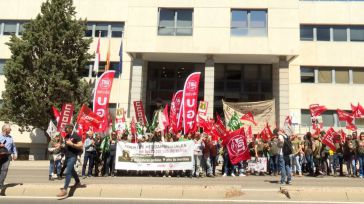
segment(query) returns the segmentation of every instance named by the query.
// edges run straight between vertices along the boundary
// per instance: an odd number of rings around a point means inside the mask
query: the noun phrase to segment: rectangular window
[[[351,27],[350,32],[350,40],[355,42],[357,41],[361,42],[364,41],[364,26],[358,26],[356,27]]]
[[[312,41],[314,40],[313,27],[314,26],[302,25],[300,27],[300,40],[303,41]]]
[[[123,24],[119,23],[112,23],[111,26],[111,37],[122,37],[123,29],[124,25],[123,27]]]
[[[353,69],[353,83],[356,84],[364,84],[364,69]]]
[[[330,41],[330,27],[326,26],[319,26],[316,28],[317,40],[318,41]]]
[[[167,9],[161,8],[159,12],[159,18],[158,35],[167,36],[192,36],[193,29],[192,20],[193,10],[191,9]]]
[[[302,109],[301,112],[301,125],[304,126],[311,126],[311,116],[309,110],[306,110]]]
[[[334,115],[336,111],[328,110],[329,111],[325,111],[321,116],[322,116],[323,126],[326,127],[330,127],[335,125],[335,120]],[[309,126],[310,127],[312,125],[310,111],[305,109],[302,109],[301,112],[301,125],[305,126]]]
[[[347,83],[345,84],[349,83],[349,70],[347,69],[335,69],[335,83]]]
[[[17,22],[13,21],[6,21],[5,20],[4,25],[3,35],[13,35],[13,34],[15,35],[16,34],[17,26]]]
[[[314,83],[315,81],[314,68],[309,68],[301,67],[301,83]]]
[[[4,59],[0,59],[0,75],[3,75],[4,74],[5,60]]]
[[[331,69],[327,69],[323,68],[324,69],[319,69],[318,72],[318,82],[321,83],[332,83],[332,73]]]
[[[334,26],[333,29],[333,41],[347,41],[347,27],[341,26]]]
[[[266,36],[267,34],[267,10],[239,10],[233,9],[235,10],[231,10],[231,35],[236,36]]]
[[[95,32],[95,36],[99,36],[99,33],[101,33],[101,37],[108,37],[108,24],[106,23],[97,23],[96,25]]]
[[[86,37],[93,37],[93,27],[94,23],[87,23],[85,34]],[[96,37],[98,37],[98,33],[94,35],[96,35]]]
[[[24,24],[27,22],[19,22],[19,24],[18,35],[22,35],[24,31]]]

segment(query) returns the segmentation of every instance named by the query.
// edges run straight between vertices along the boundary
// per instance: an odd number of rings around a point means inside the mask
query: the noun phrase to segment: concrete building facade
[[[310,122],[308,108],[310,104],[324,104],[329,110],[323,114],[324,125],[338,127],[343,126],[335,114],[336,109],[350,110],[350,103],[354,104],[364,101],[364,95],[360,94],[364,87],[364,14],[364,1],[339,1],[259,0],[105,0],[101,1],[89,0],[74,0],[77,16],[88,20],[88,29],[85,36],[95,39],[90,48],[90,53],[94,53],[97,41],[97,33],[101,32],[101,61],[105,61],[109,37],[111,41],[111,61],[117,64],[119,60],[119,50],[122,42],[122,72],[118,73],[114,81],[110,102],[111,108],[120,107],[127,109],[128,117],[134,116],[133,100],[142,100],[149,119],[158,102],[170,102],[173,92],[183,88],[185,77],[193,71],[201,71],[202,75],[199,98],[209,102],[208,115],[213,116],[215,112],[222,113],[221,98],[230,101],[255,101],[275,99],[277,124],[282,125],[286,116],[291,114],[298,131],[303,132],[309,130]],[[9,39],[10,34],[21,35],[23,23],[33,18],[39,13],[42,0],[0,0],[0,7],[5,9],[0,14],[0,91],[4,90],[4,76],[2,70],[6,59],[10,58],[10,51],[5,44]],[[13,131],[15,141],[37,160],[44,154],[45,138],[36,132],[30,134]],[[95,76],[91,65],[85,68],[85,77],[91,78]],[[356,120],[359,128],[364,122]]]

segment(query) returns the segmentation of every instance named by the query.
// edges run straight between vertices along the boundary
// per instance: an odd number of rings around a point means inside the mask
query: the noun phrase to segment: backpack
[[[293,152],[293,147],[291,141],[287,138],[289,137],[283,137],[284,139],[283,148],[282,146],[282,151],[283,155],[287,156],[292,154]]]

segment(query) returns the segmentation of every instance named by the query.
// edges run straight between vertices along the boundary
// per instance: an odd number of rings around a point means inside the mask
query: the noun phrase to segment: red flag
[[[168,114],[168,104],[166,104],[165,109],[164,107],[163,113],[165,117],[165,120],[162,122],[165,124],[163,124],[166,130],[168,126],[169,126],[170,122]]]
[[[181,124],[182,120],[180,120],[179,119],[180,112],[182,100],[183,95],[183,91],[182,90],[178,90],[174,95],[172,99],[170,111],[170,124],[172,128],[173,133],[177,134],[176,133],[181,130],[182,125],[180,125],[177,123],[180,121],[180,124]]]
[[[73,104],[67,103],[65,104],[63,104],[62,109],[60,116],[59,123],[57,125],[57,129],[60,133],[61,131],[62,136],[66,137],[66,131],[65,133],[64,129],[66,125],[71,123],[73,114],[74,108]]]
[[[53,113],[55,118],[57,122],[57,124],[58,124],[60,117],[60,113],[56,107],[52,106]]]
[[[359,102],[357,106],[355,106],[351,104],[351,107],[353,115],[355,118],[362,118],[364,115],[364,109],[360,104]]]
[[[136,117],[136,119],[141,125],[146,126],[147,124],[146,118],[144,110],[142,101],[134,101],[133,104],[134,102],[134,106]]]
[[[229,133],[227,137],[223,140],[223,145],[226,145],[231,163],[234,165],[243,160],[248,160],[251,158],[248,146],[247,145],[245,133],[244,128],[240,128],[242,129],[239,129]]]
[[[77,118],[77,124],[83,124],[87,123],[94,128],[98,128],[103,119],[103,118],[98,115],[90,110],[87,106],[83,104]]]
[[[241,120],[245,120],[251,122],[256,126],[257,124],[254,120],[254,118],[251,112],[249,112],[247,113],[240,118]]]
[[[106,59],[105,72],[108,71],[109,71],[110,65],[110,43],[111,39],[109,36],[109,41],[107,54]]]
[[[357,129],[357,127],[352,123],[347,123],[346,125],[346,129],[353,131],[356,131]]]
[[[247,140],[248,142],[252,142],[253,140],[252,128],[250,125],[246,132]]]
[[[338,117],[340,121],[346,121],[348,123],[352,123],[354,119],[353,115],[342,110],[338,109],[337,110]]]
[[[312,117],[314,116],[318,116],[320,115],[328,109],[324,106],[320,106],[319,104],[312,104],[308,107],[310,108],[310,112]]]
[[[135,120],[133,116],[132,118],[131,125],[131,134],[134,135],[137,133]]]
[[[115,73],[114,69],[103,73],[98,80],[96,84],[96,89],[94,94],[93,105],[93,111],[98,115],[103,118],[103,121],[97,131],[105,131],[109,124],[108,123],[108,116],[107,118],[108,112],[108,107],[111,90]]]
[[[196,126],[197,126],[196,121],[196,117],[197,101],[199,89],[200,77],[201,73],[199,72],[194,72],[187,77],[184,87],[183,94],[183,98],[182,102],[183,106],[184,130],[184,134],[187,134],[193,130],[197,129]]]
[[[329,147],[331,150],[335,151],[336,149],[335,145],[334,144],[334,138],[336,134],[337,136],[337,134],[333,128],[331,126],[326,132],[326,133],[322,141],[322,143]]]
[[[292,117],[288,115],[285,120],[284,124],[286,124],[290,126],[292,125]]]

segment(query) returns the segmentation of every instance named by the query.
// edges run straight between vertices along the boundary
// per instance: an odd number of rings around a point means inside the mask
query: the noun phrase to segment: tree
[[[11,58],[7,61],[4,69],[4,73],[6,78],[5,85],[5,90],[2,94],[4,103],[0,111],[1,119],[13,122],[20,126],[21,131],[25,130],[29,131],[33,128],[47,129],[49,121],[53,116],[51,109],[52,105],[56,107],[60,108],[63,103],[67,102],[75,104],[77,111],[83,103],[88,104],[91,96],[91,88],[90,84],[81,78],[80,72],[85,68],[92,56],[87,52],[93,39],[85,39],[86,21],[75,17],[76,12],[72,0],[48,0],[41,5],[41,11],[35,19],[24,25],[24,30],[23,34],[20,38],[14,35],[12,36],[7,44],[11,52]]]

